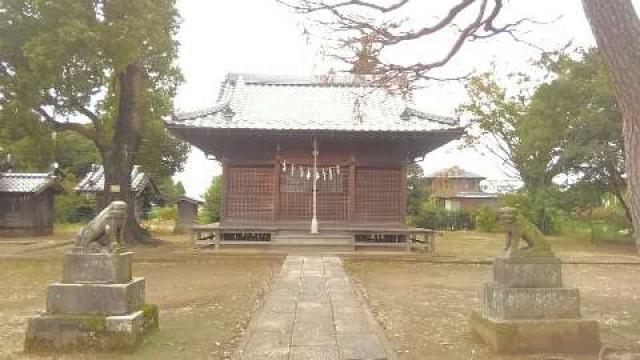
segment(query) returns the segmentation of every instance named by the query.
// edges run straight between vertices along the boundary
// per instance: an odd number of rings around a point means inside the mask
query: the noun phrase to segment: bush
[[[421,205],[417,215],[413,216],[410,220],[410,222],[413,226],[437,230],[456,230],[473,228],[473,223],[470,214],[459,212],[451,212],[437,205],[434,199],[430,199]]]
[[[95,197],[70,192],[68,193],[56,196],[54,203],[55,219],[57,223],[85,223],[91,220],[97,214]]]
[[[153,207],[149,213],[149,220],[175,220],[177,216],[177,210],[175,206],[171,205],[167,206],[161,207]]]
[[[546,189],[541,189],[534,192],[521,191],[513,193],[506,194],[504,198],[504,206],[517,208],[519,212],[533,223],[546,235],[559,233],[562,226],[569,218],[568,212],[564,210],[562,200],[563,199],[562,192],[555,188],[551,187]]]
[[[483,232],[501,232],[499,213],[494,209],[485,206],[480,208],[475,211],[473,215],[475,222],[476,229]]]
[[[222,194],[222,180],[220,176],[213,177],[213,179],[211,184],[207,190],[204,196],[205,202],[199,215],[199,221],[203,223],[211,223],[216,222],[220,220],[220,213]]]

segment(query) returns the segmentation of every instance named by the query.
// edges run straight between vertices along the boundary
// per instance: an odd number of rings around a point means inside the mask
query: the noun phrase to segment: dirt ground
[[[363,294],[401,359],[494,359],[486,347],[471,335],[466,326],[471,309],[480,305],[479,293],[483,283],[491,279],[491,265],[470,265],[475,260],[487,261],[500,252],[502,245],[502,235],[467,232],[443,233],[437,240],[436,256],[379,253],[373,255],[361,254],[345,258],[345,265],[357,288]],[[164,233],[160,236],[166,240],[160,247],[135,247],[134,275],[147,277],[147,300],[160,306],[161,329],[146,340],[140,350],[131,355],[114,354],[96,355],[67,355],[59,359],[224,359],[229,357],[275,273],[279,270],[283,257],[258,251],[226,251],[222,253],[194,250],[184,236],[173,236]],[[640,259],[630,246],[599,245],[568,238],[550,238],[554,251],[565,260],[596,263],[624,262],[638,265],[564,265],[565,283],[581,289],[583,315],[600,320],[603,341],[608,345],[640,353]],[[62,256],[69,246],[57,246],[69,242],[75,230],[63,228],[54,235],[35,243],[15,241],[0,243],[0,359],[27,359],[22,350],[26,318],[44,310],[46,284],[59,280],[62,268]],[[564,357],[534,357],[528,359],[568,359]],[[440,261],[461,263],[436,263]]]
[[[229,358],[275,272],[279,270],[283,258],[276,256],[249,255],[243,256],[222,256],[193,252],[186,241],[179,241],[175,238],[159,247],[135,248],[134,276],[146,277],[147,291],[147,301],[159,305],[160,313],[160,330],[149,337],[134,355],[113,354],[97,355],[68,355],[57,359],[222,359]],[[23,252],[21,256],[0,258],[0,359],[23,359],[30,358],[22,353],[26,318],[43,310],[45,303],[45,291],[47,284],[61,279],[62,257],[65,247]]]
[[[492,266],[488,265],[350,259],[345,262],[346,268],[357,288],[364,296],[376,318],[380,322],[401,359],[423,360],[434,359],[497,359],[501,358],[490,354],[487,347],[471,334],[467,324],[471,309],[481,307],[480,292],[483,283],[492,279]],[[640,281],[640,264],[634,265],[591,264],[587,265],[563,265],[564,283],[579,288],[581,292],[582,316],[599,320],[603,344],[611,347],[632,352],[640,352]],[[502,243],[502,239],[484,234],[470,233],[448,233],[438,239],[438,253],[441,259],[481,258],[499,253]],[[589,245],[577,247],[573,240],[558,238],[551,240],[557,253],[565,259],[569,258],[575,261],[598,262],[624,261],[639,262],[631,247]],[[568,359],[572,357],[554,357],[534,356],[526,359]]]

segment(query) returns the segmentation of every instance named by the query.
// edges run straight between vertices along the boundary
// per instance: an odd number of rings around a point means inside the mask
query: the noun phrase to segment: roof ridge
[[[339,86],[362,87],[382,87],[382,85],[377,85],[372,82],[379,76],[369,75],[358,75],[345,73],[335,74],[295,75],[297,74],[270,74],[248,73],[241,73],[231,72],[226,75],[225,79],[225,83],[230,82],[235,82],[240,79],[246,84],[255,85],[278,85],[301,86]]]

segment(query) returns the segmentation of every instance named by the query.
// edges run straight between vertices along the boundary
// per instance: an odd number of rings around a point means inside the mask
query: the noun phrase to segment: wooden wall
[[[54,215],[53,206],[54,196],[53,191],[49,190],[36,195],[32,194],[6,193],[0,194],[0,235],[7,236],[34,236],[51,234],[53,230]]]
[[[318,168],[341,165],[341,177],[332,182],[318,181],[318,218],[320,223],[404,223],[406,211],[406,149],[401,142],[370,139],[325,140],[319,139],[318,144]],[[237,142],[230,146],[223,160],[223,202],[222,221],[236,223],[309,222],[312,215],[312,181],[294,178],[283,173],[281,167],[282,160],[289,164],[313,166],[312,139],[279,139],[259,138],[254,141]]]

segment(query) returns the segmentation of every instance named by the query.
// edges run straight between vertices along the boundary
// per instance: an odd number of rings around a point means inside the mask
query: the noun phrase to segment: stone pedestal
[[[578,289],[562,287],[561,264],[560,260],[552,256],[543,257],[497,257],[494,262],[494,282],[485,284],[483,291],[483,309],[473,312],[471,319],[471,327],[495,352],[503,354],[558,353],[596,353],[600,347],[599,331],[597,321],[580,318],[580,299]]]
[[[62,282],[49,285],[47,295],[46,312],[39,316],[29,319],[25,343],[25,352],[62,352],[91,350],[98,351],[133,350],[147,333],[158,327],[158,312],[154,305],[145,304],[145,283],[143,278],[133,278],[131,274],[132,256],[131,252],[97,254],[91,253],[72,252],[65,255]]]

